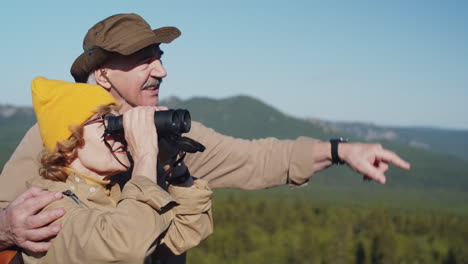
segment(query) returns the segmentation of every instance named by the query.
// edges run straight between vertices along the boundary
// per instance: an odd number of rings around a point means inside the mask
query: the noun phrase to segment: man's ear
[[[99,68],[94,70],[94,73],[97,84],[101,86],[107,90],[110,90],[111,88],[111,84],[106,77],[106,73],[105,69]]]

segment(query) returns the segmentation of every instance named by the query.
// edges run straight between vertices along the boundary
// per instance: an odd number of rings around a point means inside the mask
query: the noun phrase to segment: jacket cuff
[[[314,154],[316,139],[305,137],[299,137],[294,143],[292,152],[290,158],[291,158],[290,163],[287,182],[291,188],[305,186],[313,175],[314,167]]]
[[[182,187],[170,185],[168,189],[169,193],[174,197],[179,205],[173,209],[176,214],[186,215],[190,215],[201,214],[208,211],[211,207],[211,200],[212,192],[208,185],[206,181],[198,179],[194,180],[193,186],[189,187]]]
[[[158,211],[164,211],[171,208],[173,206],[177,205],[176,201],[171,195],[156,184],[147,178],[143,176],[135,176],[130,179],[125,185],[119,198],[119,202],[126,199],[131,199],[139,201],[147,204]]]

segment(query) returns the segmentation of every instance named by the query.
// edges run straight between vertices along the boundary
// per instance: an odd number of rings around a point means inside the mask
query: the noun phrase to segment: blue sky
[[[82,40],[88,29],[98,21],[113,14],[135,12],[144,17],[153,27],[166,26],[177,26],[184,34],[174,42],[163,46],[165,53],[163,60],[168,72],[160,93],[162,98],[175,95],[185,99],[194,96],[221,98],[240,94],[254,96],[288,114],[300,117],[310,117],[339,121],[363,121],[381,125],[422,126],[468,129],[468,17],[468,1],[256,1],[252,0],[224,1],[126,1],[32,1],[27,4],[23,1],[9,1],[2,4],[1,15],[0,70],[2,74],[1,96],[0,103],[19,105],[31,105],[30,82],[36,76],[73,81],[69,71],[71,63],[82,51]]]

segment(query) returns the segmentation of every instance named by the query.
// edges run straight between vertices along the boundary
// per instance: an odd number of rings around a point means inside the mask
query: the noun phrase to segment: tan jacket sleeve
[[[296,140],[279,140],[275,138],[269,138],[257,140],[244,140],[222,135],[207,127],[197,122],[192,122],[192,130],[187,136],[205,145],[206,149],[203,153],[199,153],[187,155],[185,161],[193,176],[207,180],[211,188],[227,188],[258,189],[287,184],[294,186],[305,184],[312,176],[314,165],[313,163],[315,140],[311,138],[301,137]]]
[[[22,140],[11,157],[5,165],[0,176],[0,208],[4,208],[17,196],[22,192],[26,190],[26,181],[31,178],[37,176],[39,167],[38,157],[43,148],[42,142],[37,124],[35,124],[27,133]]]
[[[41,258],[39,263],[140,263],[150,253],[149,249],[154,249],[156,240],[163,233],[165,241],[171,241],[181,239],[188,241],[180,244],[196,244],[201,240],[194,236],[193,229],[206,225],[213,224],[207,219],[203,219],[194,226],[178,220],[175,199],[170,195],[145,177],[138,176],[131,179],[125,186],[119,199],[117,207],[111,210],[89,209],[81,207],[69,198],[65,198],[52,204],[47,210],[54,208],[65,208],[66,212],[65,216],[56,221],[63,225],[63,229],[55,239],[47,254]],[[206,200],[205,193],[201,195],[193,195],[194,200]],[[191,189],[186,192],[197,192],[199,189]],[[174,229],[171,225],[177,226]],[[205,231],[201,230],[204,236]],[[26,259],[31,257],[26,255]]]
[[[212,192],[205,181],[201,180],[195,180],[193,188],[179,187],[170,185],[168,189],[169,193],[176,199],[179,205],[173,208],[175,219],[162,241],[174,254],[178,255],[196,246],[213,232],[213,221],[211,207],[211,200]]]

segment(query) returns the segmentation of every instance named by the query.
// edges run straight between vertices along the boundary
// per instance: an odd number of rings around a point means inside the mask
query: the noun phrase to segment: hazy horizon
[[[331,122],[344,123],[357,123],[369,125],[374,125],[379,127],[394,128],[405,128],[424,129],[447,130],[453,131],[468,132],[468,129],[464,128],[439,127],[435,126],[419,126],[411,125],[405,126],[407,125],[391,124],[383,124],[376,122],[372,121],[352,120],[330,120],[314,116],[307,117],[303,117],[281,111],[280,109],[275,109],[289,116],[296,118],[303,119],[318,120]],[[181,100],[189,100],[195,98],[207,98],[215,100],[221,100],[230,98],[238,96],[245,96],[243,95],[237,95],[229,96],[222,98],[214,98],[203,96],[195,96],[187,99],[183,99],[176,95],[170,95],[159,99],[161,101],[176,97]],[[32,105],[25,104],[25,105],[18,104],[0,103],[0,106],[24,107],[28,107],[32,108]],[[260,99],[247,95],[256,99]],[[269,102],[262,102],[267,104]],[[193,118],[196,120],[196,117]],[[269,105],[273,107],[275,106]]]

